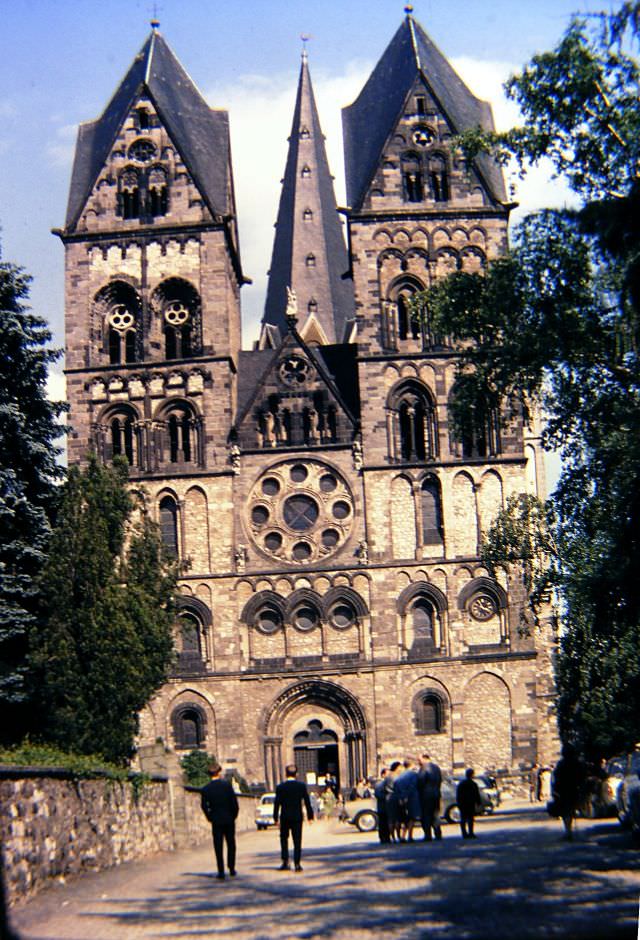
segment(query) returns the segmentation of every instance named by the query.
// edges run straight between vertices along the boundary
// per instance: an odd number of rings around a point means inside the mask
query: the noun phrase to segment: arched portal
[[[329,681],[310,678],[288,687],[276,699],[266,713],[263,725],[265,779],[268,788],[272,790],[283,777],[285,764],[293,760],[299,765],[300,779],[304,780],[307,772],[321,777],[329,773],[333,774],[341,787],[353,787],[359,778],[367,775],[366,724],[363,711],[357,700],[345,689]]]

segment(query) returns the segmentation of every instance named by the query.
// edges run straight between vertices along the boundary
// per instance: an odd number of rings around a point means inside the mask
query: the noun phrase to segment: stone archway
[[[309,727],[310,722],[319,721],[324,728],[333,728],[337,742],[337,772],[342,787],[353,787],[360,777],[367,775],[366,723],[363,710],[357,700],[344,688],[326,680],[311,678],[291,685],[276,698],[264,716],[263,735],[265,779],[268,789],[272,789],[283,777],[285,764],[294,758],[295,742],[300,746],[300,729]]]

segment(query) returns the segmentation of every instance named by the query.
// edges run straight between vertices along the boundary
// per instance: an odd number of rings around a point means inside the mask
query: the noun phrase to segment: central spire
[[[287,287],[295,291],[298,308],[298,329],[305,338],[318,343],[342,342],[346,321],[353,317],[354,301],[351,281],[342,277],[348,269],[348,260],[327,159],[324,138],[320,125],[309,72],[305,36],[296,101],[276,226],[263,324],[277,326],[282,336],[286,330]]]

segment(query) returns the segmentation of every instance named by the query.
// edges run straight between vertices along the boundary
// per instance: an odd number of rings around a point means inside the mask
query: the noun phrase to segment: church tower
[[[348,274],[348,261],[324,141],[317,110],[305,51],[302,57],[296,101],[289,142],[289,147],[278,212],[263,323],[262,346],[268,336],[274,337],[274,326],[282,338],[287,328],[285,315],[287,288],[294,289],[297,300],[298,327],[302,337],[315,345],[345,342],[345,333],[353,324],[354,308],[352,283]]]
[[[226,472],[226,440],[235,404],[235,377],[240,346],[239,288],[244,281],[239,256],[227,113],[210,108],[155,27],[99,119],[80,126],[72,175],[65,229],[57,232],[64,243],[66,262],[66,370],[71,411],[70,462],[82,461],[92,448],[106,461],[119,453],[129,460],[132,477],[163,480]],[[163,520],[178,550],[177,495],[167,496]]]

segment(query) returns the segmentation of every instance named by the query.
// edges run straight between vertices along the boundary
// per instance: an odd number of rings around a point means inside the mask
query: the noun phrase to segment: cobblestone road
[[[235,940],[348,940],[384,935],[385,940],[464,940],[525,940],[529,938],[636,938],[640,887],[639,854],[614,820],[580,822],[575,842],[563,843],[559,826],[539,808],[533,811],[523,805],[479,821],[477,841],[461,840],[457,827],[447,826],[442,842],[378,846],[375,834],[364,835],[343,824],[323,821],[304,828],[303,873],[280,872],[276,832],[245,833],[239,839],[238,878],[218,882],[213,876],[213,852],[208,848],[159,856],[102,873],[87,874],[65,885],[54,885],[13,913],[13,922],[23,940],[165,940],[179,938],[229,938]]]

